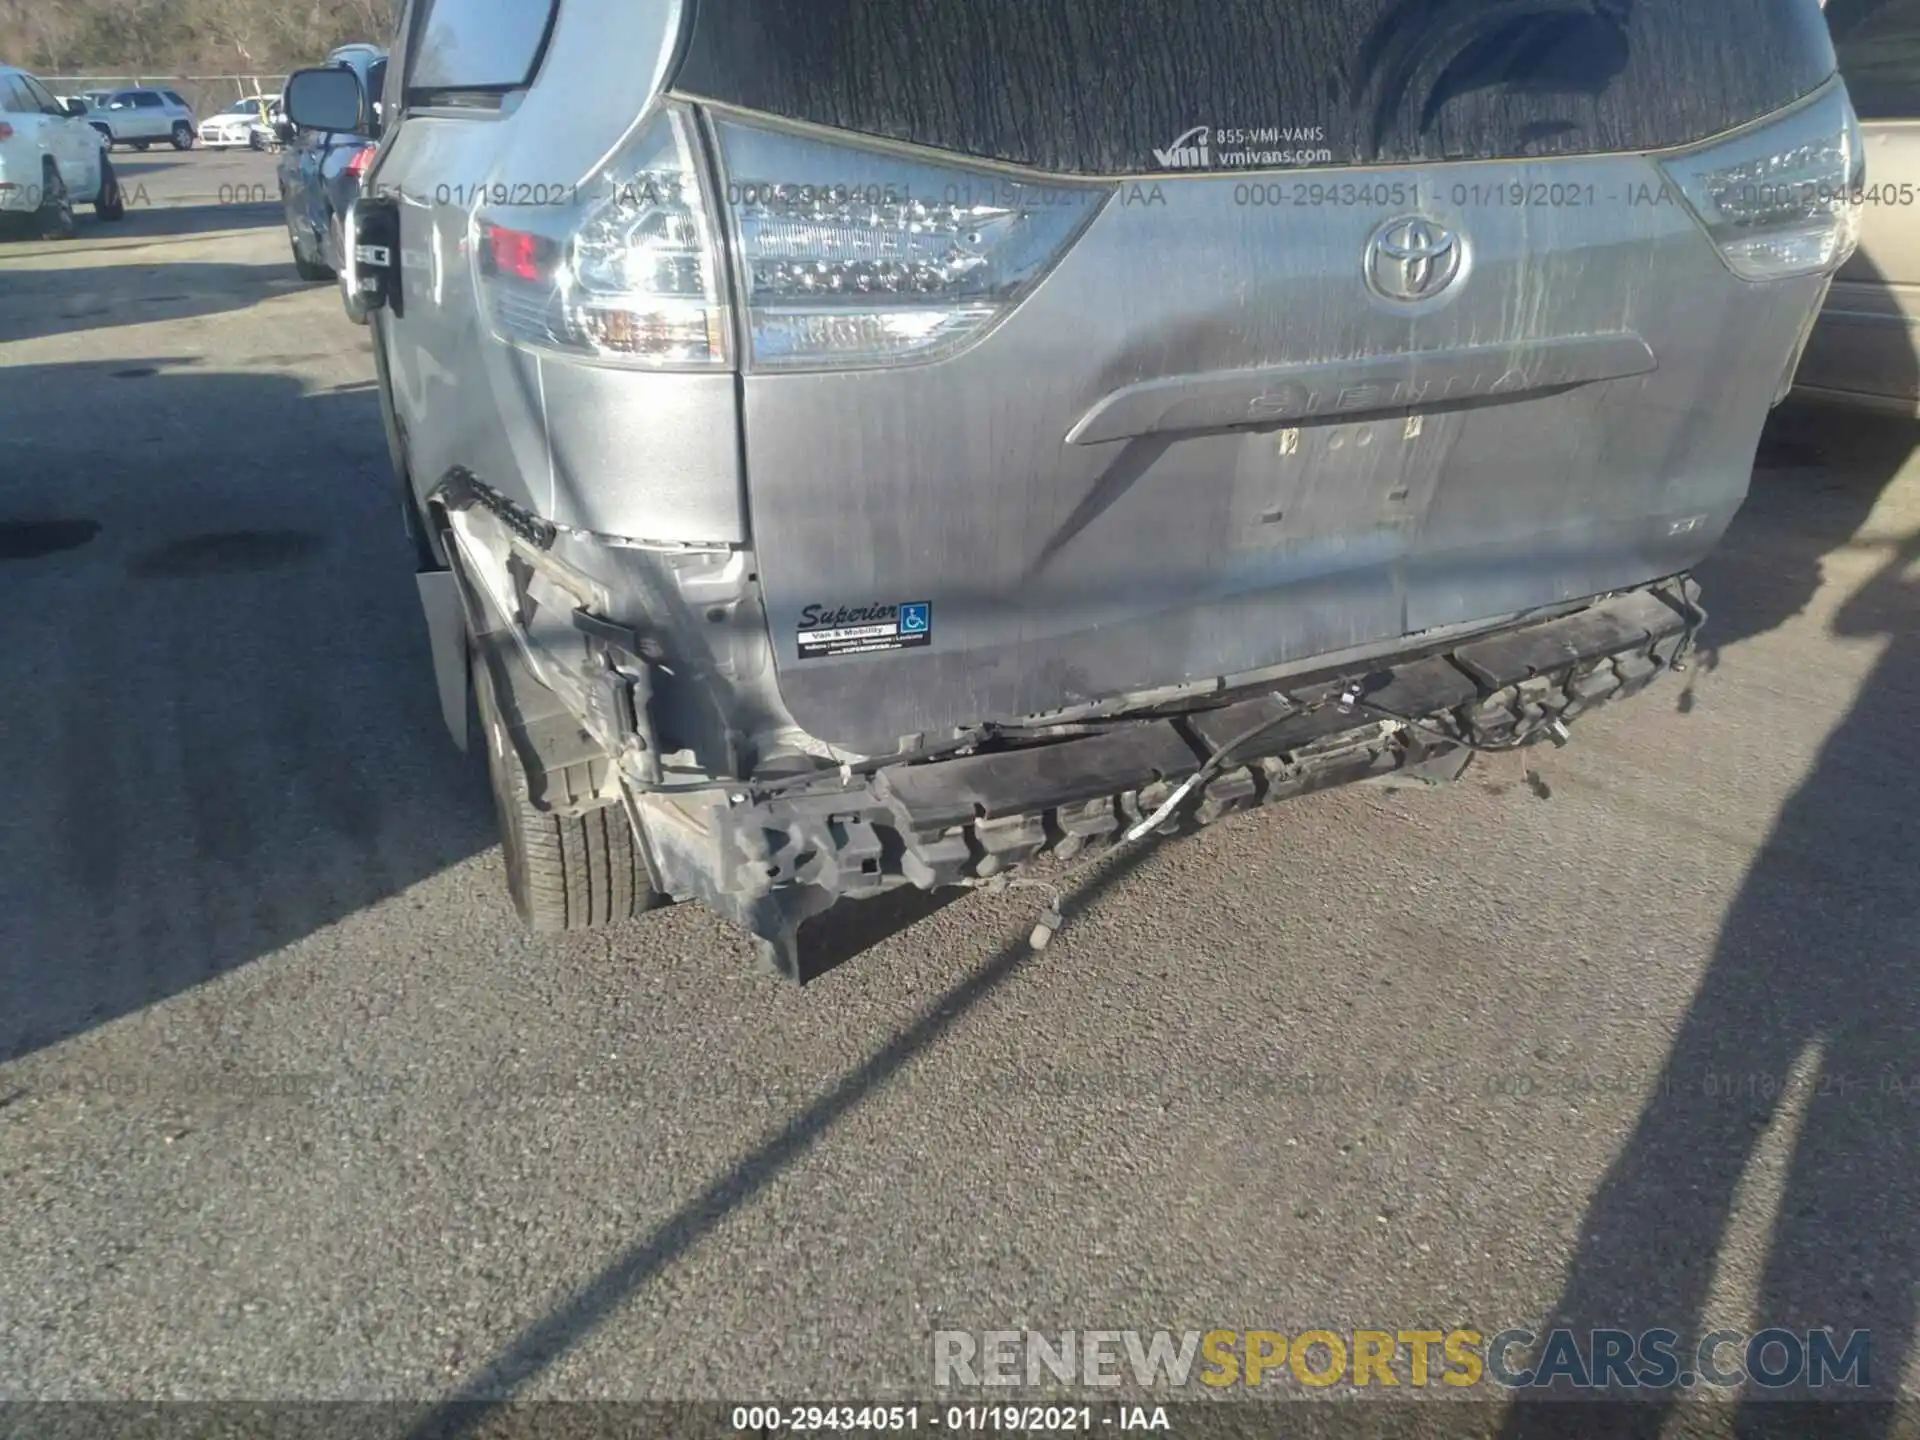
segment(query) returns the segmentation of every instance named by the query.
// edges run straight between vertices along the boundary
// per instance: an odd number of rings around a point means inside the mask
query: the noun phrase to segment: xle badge
[[[931,602],[922,602],[880,603],[846,606],[811,604],[803,609],[796,632],[797,649],[800,660],[927,646],[931,640]]]

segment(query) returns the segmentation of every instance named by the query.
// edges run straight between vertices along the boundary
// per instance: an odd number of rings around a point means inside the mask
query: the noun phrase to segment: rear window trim
[[[412,91],[405,112],[410,115],[431,113],[469,118],[498,115],[503,111],[505,100],[514,90],[486,90],[431,88]]]
[[[694,108],[713,119],[896,158],[902,161],[971,169],[1030,185],[1113,187],[1150,183],[1163,186],[1198,184],[1242,177],[1286,175],[1314,179],[1333,172],[1356,171],[1405,172],[1474,166],[1532,164],[1575,165],[1640,156],[1652,160],[1673,159],[1714,149],[1748,133],[1762,130],[1819,101],[1845,80],[1836,70],[1807,90],[1754,117],[1696,139],[1645,150],[1596,152],[1566,156],[1493,160],[1467,159],[1422,159],[1379,164],[1362,161],[1338,162],[1312,167],[1279,167],[1239,170],[1132,172],[1084,172],[1056,170],[859,132],[750,109],[692,91],[668,88],[661,98]]]
[[[36,77],[27,72],[16,72],[16,77],[40,113],[56,116],[64,116],[65,112],[57,96]]]

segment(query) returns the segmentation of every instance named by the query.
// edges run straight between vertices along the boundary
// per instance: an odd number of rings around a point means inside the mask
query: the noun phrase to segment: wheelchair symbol
[[[902,634],[925,634],[930,628],[930,605],[924,602],[902,605],[900,610],[899,629]]]

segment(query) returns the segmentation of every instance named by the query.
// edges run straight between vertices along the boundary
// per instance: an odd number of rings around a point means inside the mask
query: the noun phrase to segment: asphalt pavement
[[[1290,803],[1067,875],[1069,922],[1045,953],[1029,955],[1030,893],[884,901],[834,917],[823,943],[850,958],[802,991],[758,974],[747,941],[701,907],[677,907],[619,932],[553,941],[524,935],[508,907],[482,767],[442,732],[384,448],[366,333],[344,321],[335,288],[295,279],[266,156],[154,153],[120,160],[131,214],[69,242],[0,244],[0,608],[0,1397],[879,1397],[929,1394],[935,1329],[1506,1328],[1561,1314],[1586,1324],[1870,1327],[1877,1386],[1899,1387],[1911,1365],[1920,1264],[1920,989],[1914,718],[1920,697],[1920,473],[1909,429],[1789,410],[1769,434],[1749,507],[1702,576],[1712,620],[1693,671],[1579,723],[1570,747],[1480,759],[1459,785],[1420,793],[1357,788]]]

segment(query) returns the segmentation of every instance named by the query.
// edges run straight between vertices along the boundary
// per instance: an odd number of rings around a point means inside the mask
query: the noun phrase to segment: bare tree
[[[334,45],[350,39],[386,43],[395,27],[398,0],[337,0],[299,5],[282,0],[0,0],[0,53],[31,69],[51,74],[102,73],[280,73],[318,58]]]

